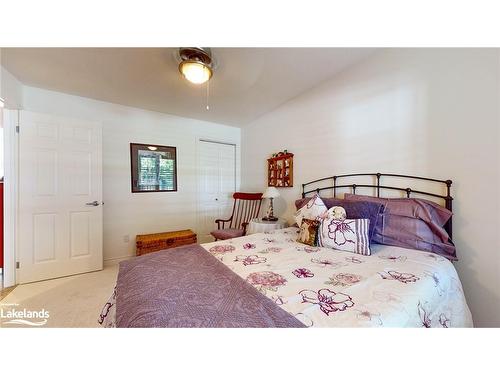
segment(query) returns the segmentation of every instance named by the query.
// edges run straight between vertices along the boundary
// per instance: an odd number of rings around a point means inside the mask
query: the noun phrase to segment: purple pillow
[[[344,198],[349,201],[355,202],[372,202],[379,203],[384,205],[383,213],[379,219],[373,235],[373,242],[436,253],[452,260],[457,260],[455,247],[444,227],[453,214],[445,208],[428,200],[416,198],[381,198],[361,195],[345,194]]]
[[[374,235],[377,223],[383,211],[384,205],[383,203],[369,202],[347,201],[343,199],[331,198],[321,198],[328,209],[334,206],[340,206],[344,208],[348,219],[369,219],[369,231],[368,236],[370,241]],[[297,210],[304,206],[312,197],[304,198],[295,201],[295,203]]]

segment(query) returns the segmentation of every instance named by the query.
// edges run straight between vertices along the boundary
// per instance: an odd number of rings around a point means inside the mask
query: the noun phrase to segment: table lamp
[[[276,217],[274,217],[273,212],[273,199],[279,197],[280,195],[278,190],[274,187],[268,187],[264,193],[262,197],[265,198],[269,198],[270,200],[269,208],[268,209],[267,214],[266,216],[262,218],[262,220],[267,221],[276,221],[279,219]]]

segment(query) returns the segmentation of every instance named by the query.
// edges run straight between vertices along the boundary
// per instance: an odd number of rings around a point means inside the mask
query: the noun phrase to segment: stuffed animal
[[[309,231],[309,223],[305,222],[303,222],[300,228],[299,238],[299,242],[306,243],[310,242],[309,241],[310,234]]]

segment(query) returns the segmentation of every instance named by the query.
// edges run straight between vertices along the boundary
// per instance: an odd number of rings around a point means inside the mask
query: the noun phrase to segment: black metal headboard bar
[[[451,185],[452,180],[442,180],[430,178],[415,176],[395,174],[370,173],[359,173],[355,174],[348,174],[332,176],[319,179],[301,185],[307,185],[319,182],[337,178],[351,177],[362,176],[376,176],[374,177],[381,176],[398,177],[416,179],[436,182],[445,184],[449,181]]]
[[[377,192],[377,197],[380,197],[380,189],[401,191],[405,192],[409,199],[412,193],[443,199],[448,210],[452,211],[452,201],[451,190],[452,180],[442,180],[431,178],[415,176],[396,174],[370,173],[357,173],[355,174],[345,174],[328,177],[315,180],[302,184],[302,196],[304,199],[307,194],[317,192],[319,195],[320,191],[329,190],[333,190],[333,196],[336,197],[337,189],[346,188],[351,188],[353,193],[356,194],[356,188],[375,188]],[[381,177],[393,177],[410,179],[428,181],[446,185],[446,195],[442,195],[430,192],[420,190],[416,190],[409,187],[405,188],[393,186],[381,185]],[[342,178],[356,177],[360,177],[371,176],[376,178],[376,184],[338,184],[338,180]],[[315,189],[306,190],[306,186],[330,180],[332,181],[332,185],[324,187],[319,187]],[[452,218],[446,223],[445,228],[452,239]]]
[[[416,190],[409,188],[402,188],[380,185],[375,186],[363,184],[351,184],[347,185],[336,185],[335,189],[340,188],[353,188],[354,191],[357,187],[371,188],[375,187],[383,189],[396,190],[406,192],[408,199],[411,193],[413,193],[431,196],[438,198],[447,199],[447,196],[440,195],[432,193],[424,192]],[[322,187],[324,188],[319,188],[311,190],[304,192],[304,195],[314,192],[319,192],[325,190],[330,190],[334,187]]]

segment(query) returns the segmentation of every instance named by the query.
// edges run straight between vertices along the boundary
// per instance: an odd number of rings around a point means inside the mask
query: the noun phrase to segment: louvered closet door
[[[18,282],[24,283],[65,276],[102,269],[102,222],[101,127],[96,123],[22,111],[20,117],[19,212],[19,256],[20,266],[18,274]]]
[[[198,178],[199,182],[198,195],[198,227],[197,231],[199,242],[210,242],[215,239],[209,233],[216,228],[215,220],[221,218],[229,218],[233,204],[232,195],[235,191],[236,187],[235,150],[235,145],[204,141],[200,141],[198,146]]]

